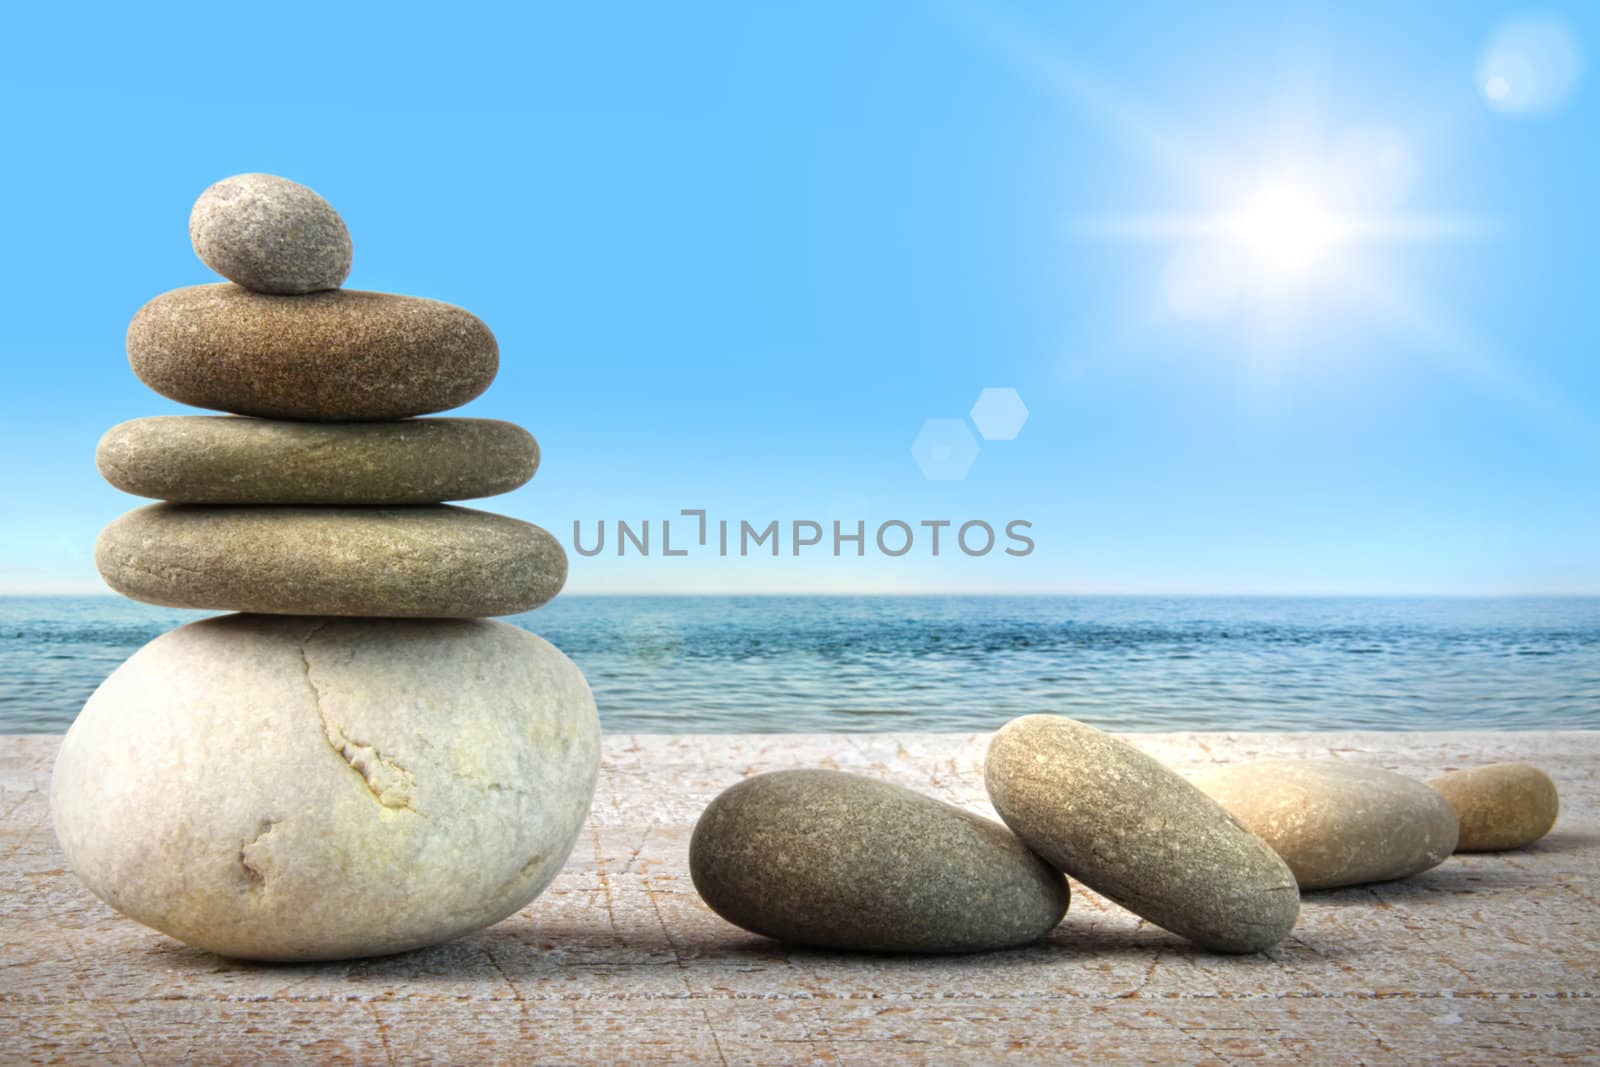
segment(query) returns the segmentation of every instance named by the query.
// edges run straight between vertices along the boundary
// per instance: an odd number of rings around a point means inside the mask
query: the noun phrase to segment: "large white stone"
[[[124,914],[191,944],[228,956],[269,960],[329,959],[390,953],[435,943],[493,923],[521,909],[549,884],[568,857],[590,805],[598,771],[600,731],[594,701],[581,672],[555,647],[518,627],[487,620],[391,620],[232,615],[195,622],[155,639],[122,665],[92,696],[67,734],[55,766],[51,797],[56,833],[76,873],[94,893]]]

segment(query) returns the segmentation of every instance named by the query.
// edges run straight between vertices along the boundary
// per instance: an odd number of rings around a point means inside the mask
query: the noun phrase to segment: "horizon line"
[[[675,591],[653,590],[625,591],[611,590],[563,592],[533,612],[560,598],[634,599],[789,598],[835,599],[858,598],[936,598],[941,597],[1031,599],[1061,598],[1102,599],[1337,599],[1600,599],[1600,589],[1561,592],[1541,591],[1451,592],[1429,591],[1144,591],[1040,590],[1018,591],[1000,589],[907,591],[903,589],[867,590],[693,590]],[[185,608],[141,602],[109,590],[86,591],[58,590],[0,591],[0,599],[37,599],[60,598],[124,600],[131,604],[168,610],[229,611],[223,608]]]

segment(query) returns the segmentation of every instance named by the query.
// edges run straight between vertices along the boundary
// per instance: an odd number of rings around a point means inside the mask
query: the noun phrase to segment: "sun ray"
[[[993,6],[962,3],[956,7],[964,23],[1017,72],[1116,139],[1170,173],[1219,188],[1226,188],[1228,175],[1210,154],[1202,151],[1174,125],[1090,71],[1085,65],[1072,63],[1040,40],[1039,34],[1017,18]]]
[[[1411,350],[1455,378],[1520,412],[1531,422],[1574,445],[1592,450],[1600,446],[1600,435],[1594,425],[1560,397],[1528,376],[1515,358],[1482,338],[1467,324],[1448,314],[1402,277],[1374,262],[1364,262],[1359,270],[1341,269],[1338,282],[1356,295],[1373,320],[1412,344]]]
[[[1491,395],[1572,442],[1593,447],[1597,431],[1566,404],[1523,374],[1515,358],[1476,336],[1471,327],[1445,314],[1372,254],[1381,247],[1483,241],[1506,233],[1502,221],[1473,213],[1398,208],[1415,183],[1418,165],[1408,142],[1394,129],[1359,125],[1330,131],[1317,91],[1326,88],[1297,65],[1275,99],[1292,120],[1275,127],[1271,142],[1229,154],[1204,150],[1194,136],[1057,51],[1021,20],[990,6],[959,5],[967,27],[1018,73],[1184,187],[1190,203],[1210,201],[1211,211],[1133,210],[1064,217],[1062,226],[1068,238],[1151,245],[1171,249],[1165,272],[1152,287],[1165,289],[1166,308],[1186,320],[1235,320],[1244,342],[1238,356],[1250,380],[1273,392],[1293,373],[1305,311],[1319,312],[1334,301],[1405,341],[1415,356]]]

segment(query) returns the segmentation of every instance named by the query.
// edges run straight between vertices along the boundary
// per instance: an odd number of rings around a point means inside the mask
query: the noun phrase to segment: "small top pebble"
[[[329,203],[308,187],[278,176],[256,173],[225,178],[202,192],[190,216],[190,236],[198,257],[214,270],[240,286],[258,293],[292,295],[339,288],[350,272],[353,256],[352,242],[345,222]]]

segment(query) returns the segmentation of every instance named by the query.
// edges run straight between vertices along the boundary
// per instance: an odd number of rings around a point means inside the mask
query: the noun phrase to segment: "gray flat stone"
[[[985,782],[995,809],[1022,841],[1054,866],[1148,920],[1208,948],[1228,952],[1256,952],[1280,943],[1293,929],[1299,909],[1299,891],[1288,867],[1267,845],[1173,770],[1114,736],[1064,716],[1032,715],[1013,720],[992,738],[985,766]]]
[[[270,174],[250,173],[223,179],[204,191],[192,209],[189,226],[192,243],[201,260],[228,279],[258,293],[297,294],[338,288],[350,272],[353,256],[352,241],[344,220],[326,200],[304,185]]]
[[[531,479],[540,461],[537,443],[527,431],[509,422],[479,419],[419,419],[363,423],[306,423],[227,416],[161,416],[127,421],[108,431],[99,444],[96,461],[102,474],[114,487],[137,495],[181,503],[220,504],[412,505],[493,496],[516,488]]]
[[[131,511],[106,527],[96,544],[96,563],[111,588],[134,599],[165,606],[275,614],[455,618],[518,614],[543,604],[560,592],[568,566],[561,544],[542,528],[508,517],[444,505],[397,508],[266,507],[157,504]]]
[[[896,784],[820,768],[770,772],[738,783],[715,798],[698,820],[689,850],[689,869],[697,890],[714,911],[736,925],[782,942],[834,949],[933,953],[986,951],[1039,940],[1059,923],[1069,904],[1066,881],[997,823]]]
[[[1541,770],[1526,763],[1504,762],[1458,770],[1430,780],[1428,784],[1448,800],[1460,819],[1460,831],[1455,850],[1462,852],[1497,851],[1527,847],[1545,836],[1556,824],[1560,807],[1559,793],[1552,779]]]
[[[156,297],[138,311],[126,336],[131,365],[141,381],[165,397],[199,407],[270,418],[341,421],[397,419],[443,411],[466,403],[487,389],[498,370],[498,346],[487,326],[464,309],[436,301],[392,294],[337,290],[292,297],[260,294],[227,283],[178,289]]]
[[[353,620],[232,615],[195,622],[156,638],[119,667],[91,697],[65,737],[52,775],[51,806],[56,835],[75,873],[97,896],[127,916],[194,946],[231,957],[281,961],[347,958],[392,953],[435,943],[492,924],[527,905],[551,882],[572,850],[593,795],[599,760],[600,728],[592,696],[579,669],[546,641],[520,628],[487,620]]]
[[[1273,847],[1287,862],[1302,889],[1313,890],[1402,878],[1433,868],[1451,855],[1457,843],[1457,818],[1447,801],[1424,783],[1390,771],[1331,760],[1262,760],[1213,771],[1196,779],[1194,783]]]

